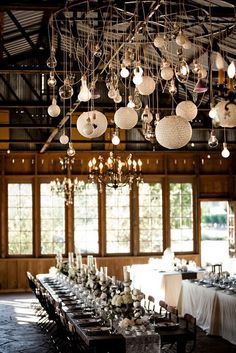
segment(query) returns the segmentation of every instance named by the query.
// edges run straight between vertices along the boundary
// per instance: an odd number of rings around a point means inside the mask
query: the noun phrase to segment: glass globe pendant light
[[[64,85],[59,88],[59,93],[60,97],[64,100],[66,99],[70,99],[72,97],[73,93],[74,92],[72,87],[71,84],[70,79],[69,81],[68,76],[64,81]]]
[[[221,153],[222,157],[224,158],[228,158],[230,156],[230,152],[227,147],[227,143],[225,141],[223,144],[223,149]]]
[[[120,74],[122,78],[127,78],[129,75],[129,71],[123,63],[121,65],[121,69]]]

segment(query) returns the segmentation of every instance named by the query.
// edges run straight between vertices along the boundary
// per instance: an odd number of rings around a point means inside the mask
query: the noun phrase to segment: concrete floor
[[[33,294],[29,293],[16,293],[14,294],[0,294],[0,353],[58,353],[58,352],[49,335],[38,324],[40,317],[36,315],[37,310],[34,309],[39,306],[38,302]],[[197,343],[195,353],[236,353],[236,346],[218,337],[207,336],[202,330],[198,329],[197,332]],[[60,353],[68,353],[68,349],[61,348]],[[170,352],[167,350],[168,353],[175,353],[175,348],[173,347]],[[235,326],[235,322],[231,324]]]
[[[37,323],[39,319],[35,314],[34,305],[38,304],[34,295],[30,293],[24,294],[19,293],[15,294],[0,294],[0,353],[56,353],[56,350],[48,335],[42,331]]]

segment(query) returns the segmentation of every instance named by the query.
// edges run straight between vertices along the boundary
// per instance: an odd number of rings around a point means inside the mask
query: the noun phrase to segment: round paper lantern
[[[176,115],[180,116],[187,120],[188,121],[192,121],[197,115],[198,111],[197,106],[191,101],[187,100],[179,103],[176,107]]]
[[[141,95],[149,95],[153,93],[155,89],[156,85],[154,79],[149,76],[142,76],[143,80],[142,83],[141,83],[137,85],[136,86],[138,90]]]
[[[171,115],[172,116],[167,116],[160,120],[156,126],[155,131],[156,138],[159,144],[166,148],[171,149],[177,149],[182,147],[186,145],[190,141],[192,134],[192,128],[189,122],[185,119],[179,116]]]
[[[233,103],[228,102],[230,101],[220,101],[215,107],[219,121],[220,126],[228,128],[231,128],[236,126],[236,105]]]
[[[121,107],[115,112],[114,117],[115,124],[120,128],[123,129],[131,129],[137,124],[138,120],[138,115],[136,111],[132,108],[128,107]]]
[[[106,130],[108,125],[106,116],[102,113],[96,110],[91,111],[85,112],[80,115],[77,120],[77,128],[80,134],[85,137],[90,138],[96,138],[102,135]]]

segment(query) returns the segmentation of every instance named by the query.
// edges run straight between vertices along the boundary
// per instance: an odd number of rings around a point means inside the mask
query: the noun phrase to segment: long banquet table
[[[183,281],[178,306],[178,308],[181,314],[189,313],[196,317],[197,325],[209,334],[220,336],[232,343],[236,345],[236,294],[227,294],[227,292],[214,287],[209,287],[201,285],[197,283],[193,283],[190,281]]]
[[[150,334],[144,334],[137,336],[132,334],[127,336],[122,333],[112,333],[107,330],[100,335],[86,334],[86,326],[81,326],[75,318],[74,315],[80,309],[79,305],[70,306],[67,298],[67,304],[60,299],[56,292],[50,284],[54,277],[46,274],[37,274],[37,279],[44,288],[56,302],[60,301],[62,305],[62,309],[68,320],[72,323],[76,330],[76,331],[91,353],[144,353],[152,351],[156,353],[160,353],[160,336],[158,333],[154,332]],[[179,335],[179,353],[183,353],[182,347],[185,347],[185,341],[183,335]]]

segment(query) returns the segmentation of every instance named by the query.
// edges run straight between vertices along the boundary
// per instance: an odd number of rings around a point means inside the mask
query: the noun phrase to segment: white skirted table
[[[228,294],[222,290],[218,290],[213,287],[208,288],[189,281],[183,281],[179,301],[178,307],[181,314],[189,313],[196,317],[197,325],[209,334],[220,336],[232,343],[236,345],[236,294]]]
[[[169,272],[160,271],[157,269],[152,268],[149,264],[142,264],[138,265],[131,265],[130,272],[132,283],[133,288],[137,288],[141,290],[146,296],[150,295],[154,297],[156,304],[158,304],[160,300],[164,300],[168,305],[177,306],[182,282],[182,273],[177,271]],[[197,277],[202,276],[203,272],[199,272],[199,276],[197,273]]]

